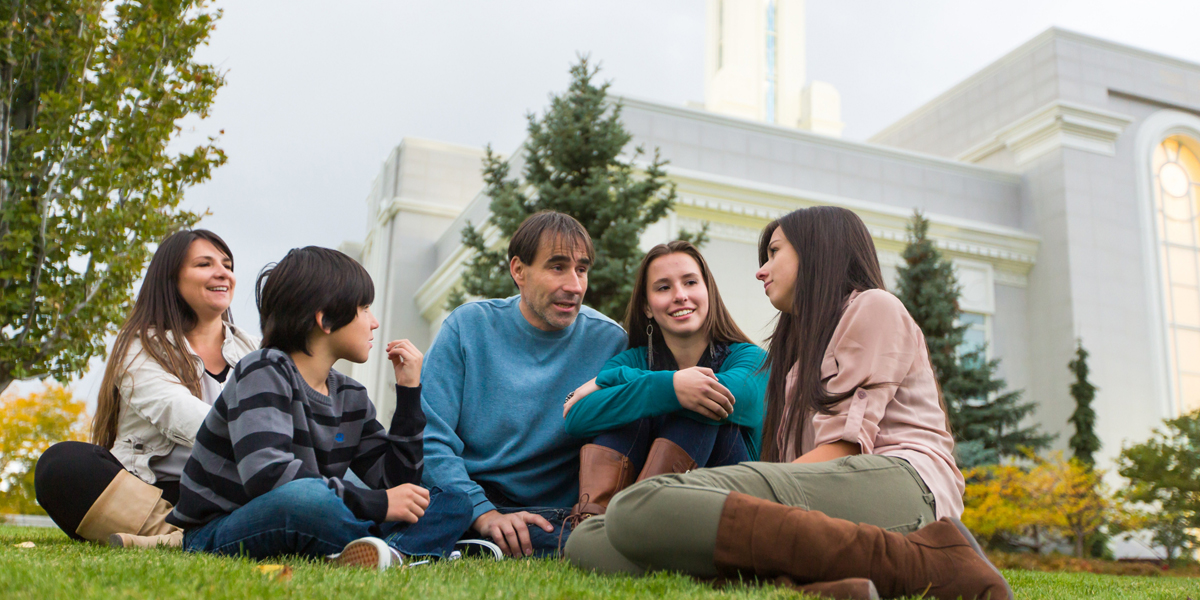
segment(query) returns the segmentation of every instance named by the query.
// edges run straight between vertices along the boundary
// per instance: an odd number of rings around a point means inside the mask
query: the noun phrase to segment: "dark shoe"
[[[822,513],[770,502],[732,491],[726,500],[719,523],[714,560],[716,568],[727,576],[742,574],[764,577],[787,576],[802,585],[858,578],[869,578],[885,598],[910,595],[942,599],[1013,600],[1012,591],[1000,573],[987,559],[968,531],[957,521],[945,518],[906,536],[876,527],[828,517]]]
[[[595,444],[587,444],[580,449],[580,500],[573,508],[569,518],[576,523],[591,516],[604,513],[613,496],[633,482],[632,466],[628,457],[613,449]]]
[[[656,438],[650,449],[644,466],[636,481],[639,482],[654,476],[675,473],[685,473],[693,469],[697,468],[697,464],[685,450],[670,440],[663,438]]]

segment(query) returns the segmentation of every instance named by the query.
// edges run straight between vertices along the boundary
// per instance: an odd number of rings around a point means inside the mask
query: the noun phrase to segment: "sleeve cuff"
[[[386,490],[365,489],[348,483],[343,483],[343,501],[350,510],[357,516],[365,520],[369,520],[379,523],[386,521],[388,508],[388,500]]]
[[[389,430],[389,434],[411,436],[424,431],[426,424],[426,418],[421,406],[421,386],[411,387],[396,385],[396,405]]]
[[[873,449],[873,436],[865,435],[864,428],[864,417],[870,400],[868,391],[860,388],[855,391],[850,406],[847,412],[840,440],[860,445],[863,454],[870,454]]]
[[[482,515],[491,511],[496,510],[496,507],[489,501],[485,498],[481,500],[476,499],[476,503],[473,509],[472,519],[472,523]]]

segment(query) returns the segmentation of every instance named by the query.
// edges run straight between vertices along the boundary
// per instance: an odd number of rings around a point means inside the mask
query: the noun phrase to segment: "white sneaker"
[[[460,557],[479,557],[490,558],[499,561],[505,558],[503,553],[499,546],[489,540],[479,539],[463,539],[455,543],[455,552],[459,553]]]
[[[399,567],[403,565],[404,556],[386,544],[384,540],[374,537],[365,537],[353,541],[346,545],[342,552],[329,556],[328,560],[340,566],[349,566],[375,569],[382,571],[392,567]]]

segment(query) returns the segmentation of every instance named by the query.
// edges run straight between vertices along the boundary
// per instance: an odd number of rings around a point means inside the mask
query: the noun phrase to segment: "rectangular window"
[[[776,5],[774,0],[769,0],[767,8],[766,49],[766,84],[765,101],[766,109],[765,120],[769,123],[776,123],[776,41]]]
[[[717,51],[717,70],[719,71],[723,66],[724,32],[723,24],[724,18],[724,5],[723,0],[719,0],[717,4],[718,18],[717,42],[718,46]]]
[[[988,331],[989,316],[980,313],[962,312],[959,318],[959,324],[967,326],[961,343],[958,348],[958,356],[962,356],[988,345],[990,335]],[[990,352],[985,352],[981,358],[986,361]]]

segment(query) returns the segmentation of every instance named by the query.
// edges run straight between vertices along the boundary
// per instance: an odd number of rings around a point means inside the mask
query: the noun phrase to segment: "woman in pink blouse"
[[[874,245],[864,223],[851,211],[831,206],[796,210],[767,225],[761,237],[759,279],[770,302],[781,311],[770,344],[762,461],[653,478],[635,485],[613,499],[606,514],[584,522],[569,538],[566,556],[581,567],[605,572],[684,571],[700,577],[765,577],[818,594],[849,599],[917,595],[939,598],[1013,598],[1010,588],[960,521],[964,480],[953,459],[954,444],[922,332],[896,297],[886,292]]]

